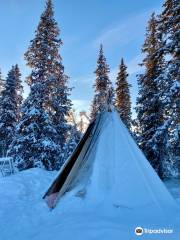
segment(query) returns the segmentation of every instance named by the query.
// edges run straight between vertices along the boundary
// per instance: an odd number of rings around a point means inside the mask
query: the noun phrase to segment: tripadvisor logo
[[[144,234],[171,234],[173,233],[173,229],[161,228],[157,229],[153,229],[138,227],[136,227],[135,230],[135,234],[138,236],[140,236]]]
[[[143,234],[143,228],[139,227],[136,227],[135,232],[135,234],[139,236]]]

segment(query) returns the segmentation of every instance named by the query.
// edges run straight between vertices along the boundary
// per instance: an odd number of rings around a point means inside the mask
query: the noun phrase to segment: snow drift
[[[180,219],[175,218],[175,215],[170,218],[153,218],[146,215],[136,213],[126,209],[121,209],[114,207],[109,207],[107,212],[106,206],[100,208],[100,204],[95,207],[91,207],[80,198],[75,197],[71,192],[58,204],[56,209],[50,212],[42,198],[42,196],[48,185],[58,172],[49,172],[39,169],[31,169],[6,178],[0,178],[0,240],[48,240],[50,239],[57,240],[61,239],[66,240],[73,240],[75,236],[77,240],[97,240],[101,239],[108,240],[110,239],[115,240],[124,239],[122,240],[139,239],[134,232],[135,227],[139,226],[148,228],[164,228],[173,229],[173,234],[160,235],[152,234],[141,236],[141,239],[151,239],[158,240],[163,239],[176,240],[180,239]],[[168,187],[177,199],[180,205],[180,182],[177,180],[173,182],[167,182]]]

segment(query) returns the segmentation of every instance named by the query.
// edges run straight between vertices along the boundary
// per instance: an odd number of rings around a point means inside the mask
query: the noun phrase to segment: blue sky
[[[66,73],[70,76],[70,86],[74,87],[71,97],[76,109],[81,110],[87,110],[90,102],[93,96],[93,91],[92,86],[95,79],[94,71],[96,67],[96,62],[100,43],[103,43],[105,55],[110,66],[111,71],[110,78],[115,82],[119,61],[123,56],[128,67],[129,77],[129,82],[132,86],[131,91],[133,106],[134,107],[137,94],[137,86],[136,75],[140,70],[137,64],[141,62],[142,55],[140,50],[143,43],[146,25],[149,17],[153,11],[160,12],[163,0],[76,0],[54,0],[55,10],[55,17],[59,24],[61,31],[61,37],[64,43],[61,50],[61,54]],[[23,57],[24,52],[26,51],[30,40],[34,37],[34,32],[38,24],[40,16],[44,8],[44,4],[45,0],[0,0],[0,67],[4,78],[12,65],[18,63],[21,69],[23,80],[28,74],[29,70],[26,66]],[[28,93],[26,85],[25,90],[25,96]]]

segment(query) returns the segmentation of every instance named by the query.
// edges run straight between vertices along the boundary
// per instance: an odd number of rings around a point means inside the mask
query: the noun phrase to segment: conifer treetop
[[[30,45],[25,55],[25,60],[27,61],[27,65],[32,69],[31,77],[27,80],[30,86],[33,82],[38,80],[45,81],[53,74],[56,74],[59,70],[59,66],[62,59],[59,53],[59,49],[63,42],[59,38],[60,30],[54,16],[53,4],[51,0],[48,0],[46,3],[45,9],[40,18],[40,21],[37,28],[35,32],[35,38],[30,41]]]
[[[109,74],[110,70],[105,58],[103,49],[103,45],[101,43],[100,47],[99,54],[97,62],[97,67],[95,71],[96,77],[96,82],[94,86],[95,86],[95,91],[102,90],[107,91],[109,86],[111,83],[109,79],[108,72]]]
[[[106,61],[103,50],[103,46],[101,43],[100,48],[97,63],[97,67],[94,73],[96,74],[96,78],[94,86],[95,95],[92,103],[91,118],[92,119],[94,119],[97,113],[105,110],[107,106],[107,102],[108,92],[111,87],[112,89],[112,84],[110,80],[108,75],[110,71],[109,67]]]
[[[116,81],[116,99],[115,103],[118,111],[122,120],[126,125],[129,129],[130,128],[131,122],[131,104],[130,89],[131,85],[128,83],[127,76],[128,78],[127,68],[124,62],[124,59],[122,58],[119,66],[119,70],[118,75]]]

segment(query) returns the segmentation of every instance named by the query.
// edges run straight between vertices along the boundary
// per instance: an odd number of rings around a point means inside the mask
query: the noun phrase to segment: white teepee
[[[69,191],[73,191],[75,195],[91,202],[101,203],[105,202],[119,208],[135,209],[142,208],[160,210],[168,209],[176,207],[175,201],[166,188],[141,151],[136,144],[125,126],[120,119],[116,111],[101,113],[94,123],[92,123],[72,156],[63,167],[58,176],[47,192],[44,197],[47,201],[50,207],[54,207],[59,199]]]

